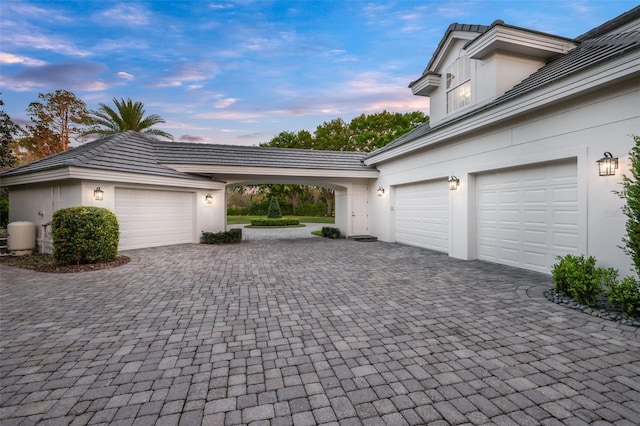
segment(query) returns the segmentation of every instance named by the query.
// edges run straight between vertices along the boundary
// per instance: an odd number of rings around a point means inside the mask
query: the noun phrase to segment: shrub
[[[610,303],[628,315],[635,317],[640,317],[640,281],[633,277],[627,276],[621,281],[613,280],[609,283],[609,287],[605,292],[605,294]]]
[[[322,227],[322,236],[327,238],[336,239],[340,238],[341,234],[339,228],[331,227]]]
[[[629,154],[631,177],[624,175],[622,181],[623,191],[615,191],[621,198],[625,200],[625,204],[622,209],[623,213],[627,218],[626,225],[626,231],[627,235],[623,238],[625,253],[631,256],[635,269],[636,274],[640,274],[640,136],[635,135],[634,138],[635,143]]]
[[[242,238],[242,228],[235,228],[227,231],[214,233],[215,232],[202,232],[201,239],[201,243],[206,244],[224,244],[237,243],[241,242]]]
[[[596,260],[592,255],[587,258],[583,255],[579,256],[569,254],[563,257],[556,257],[560,261],[552,267],[552,274],[555,289],[568,294],[581,303],[591,306],[595,306],[597,302],[597,298],[601,291],[601,282],[603,278],[603,273],[601,268],[596,268]]]
[[[300,224],[298,219],[291,218],[273,219],[265,218],[267,219],[251,219],[251,226],[262,226],[266,227],[273,226],[271,227],[284,226],[296,226]]]
[[[270,201],[269,208],[268,207],[267,217],[273,219],[277,219],[282,217],[282,215],[280,207],[277,198],[273,197],[272,197]]]
[[[52,222],[52,231],[54,250],[54,258],[57,265],[100,263],[114,261],[117,255],[119,240],[119,227],[116,215],[108,209],[99,207],[72,207],[60,209],[54,212]]]

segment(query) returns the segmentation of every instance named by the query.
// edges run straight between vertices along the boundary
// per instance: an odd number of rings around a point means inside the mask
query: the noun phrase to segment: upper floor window
[[[468,56],[464,56],[459,58],[446,68],[447,109],[448,114],[471,103],[471,64]]]

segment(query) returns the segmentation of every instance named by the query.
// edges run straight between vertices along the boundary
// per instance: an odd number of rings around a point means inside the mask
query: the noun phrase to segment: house
[[[376,185],[385,189],[384,197],[374,197],[370,212],[370,232],[385,241],[395,241],[441,251],[459,259],[479,259],[548,273],[557,256],[569,253],[594,255],[605,266],[617,267],[626,275],[631,262],[619,247],[625,231],[625,218],[620,210],[624,202],[612,192],[620,189],[621,174],[628,173],[628,153],[633,145],[632,135],[640,135],[640,6],[576,38],[570,39],[512,26],[498,20],[488,26],[451,24],[421,76],[409,85],[414,95],[430,97],[431,121],[367,156],[364,163],[380,171]],[[614,175],[600,177],[596,163],[608,151],[619,161]]]
[[[1,185],[9,188],[9,221],[27,221],[36,223],[38,246],[42,251],[52,252],[50,226],[53,212],[61,208],[76,206],[98,206],[108,208],[116,214],[120,227],[120,250],[186,243],[198,243],[202,231],[217,232],[226,230],[226,208],[225,187],[231,186],[266,183],[296,183],[329,187],[335,190],[336,224],[348,234],[365,232],[367,209],[365,200],[368,182],[377,177],[379,171],[363,164],[364,153],[318,151],[222,145],[164,142],[150,139],[136,132],[130,131],[89,142],[73,149],[0,173]]]
[[[628,153],[633,145],[633,135],[640,135],[640,6],[572,40],[495,21],[488,26],[451,24],[422,74],[408,86],[415,95],[429,97],[430,121],[371,154],[160,142],[132,133],[111,136],[0,174],[1,184],[10,189],[10,221],[28,220],[40,225],[38,237],[46,247],[47,226],[55,209],[75,205],[101,205],[114,210],[121,224],[121,249],[198,241],[199,232],[225,230],[225,187],[253,183],[294,183],[326,186],[336,190],[336,225],[347,235],[368,233],[383,241],[403,243],[440,251],[461,259],[480,259],[548,273],[557,256],[571,253],[595,255],[601,265],[615,267],[627,274],[631,261],[619,247],[625,231],[624,203],[613,191],[620,189],[621,174],[628,173]],[[600,176],[597,162],[609,152],[618,163],[612,174]]]

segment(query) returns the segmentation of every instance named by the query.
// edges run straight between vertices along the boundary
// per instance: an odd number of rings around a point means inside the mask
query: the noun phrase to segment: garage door
[[[449,192],[446,180],[439,180],[415,184],[405,185],[396,187],[396,221],[395,225],[397,242],[445,252],[448,252],[449,242]]]
[[[514,169],[485,174],[481,174],[476,177],[477,257],[481,259],[547,273],[556,261],[554,256],[577,252],[578,238],[577,170],[575,160],[532,167]]]
[[[116,188],[115,199],[115,212],[118,217],[121,235],[119,249],[122,250],[193,242],[194,228],[194,194],[185,192]]]

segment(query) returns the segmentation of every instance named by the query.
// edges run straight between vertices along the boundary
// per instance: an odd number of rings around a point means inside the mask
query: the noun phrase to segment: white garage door
[[[136,189],[116,188],[115,197],[115,213],[118,217],[120,229],[120,250],[186,243],[191,243],[193,239],[194,225],[194,194],[186,192],[147,190]]]
[[[577,170],[575,160],[558,163],[552,163],[540,166],[514,169],[478,175],[476,178],[477,254],[478,259],[514,266],[547,273],[556,261],[555,256],[571,253],[577,253],[578,235]]]
[[[440,180],[400,186],[396,187],[396,221],[395,226],[397,242],[426,248],[440,251],[448,252],[449,242],[449,192],[446,180]]]

